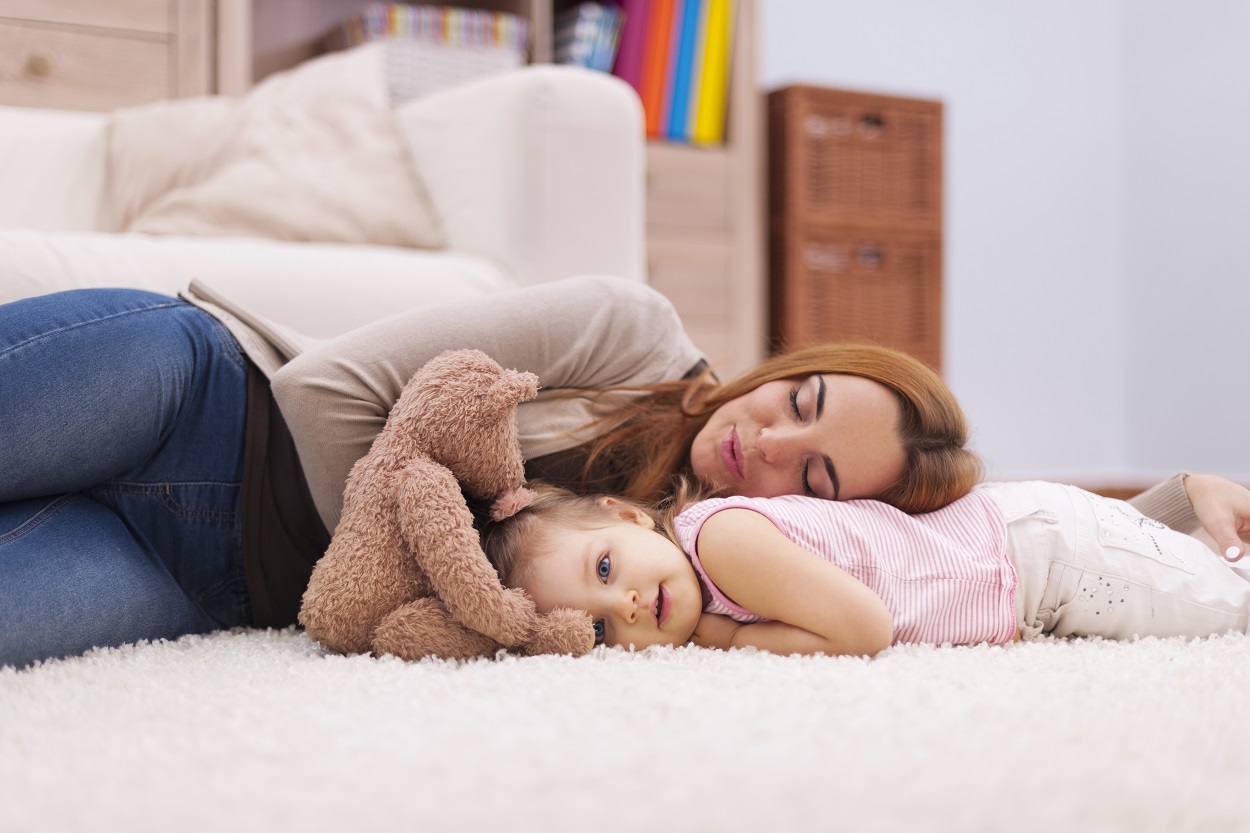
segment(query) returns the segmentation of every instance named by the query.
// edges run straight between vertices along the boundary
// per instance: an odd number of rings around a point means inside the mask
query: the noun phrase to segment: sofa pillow
[[[392,117],[386,90],[382,44],[374,44],[324,56],[268,78],[242,98],[206,97],[166,101],[114,112],[110,121],[108,182],[112,224],[117,230],[166,235],[241,235],[286,240],[373,244],[433,248],[445,245],[441,228]]]

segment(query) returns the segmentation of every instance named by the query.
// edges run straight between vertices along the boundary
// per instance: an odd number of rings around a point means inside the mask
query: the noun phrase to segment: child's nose
[[[638,592],[634,590],[630,590],[623,594],[618,603],[618,615],[625,621],[630,624],[634,623],[638,620],[639,596]]]

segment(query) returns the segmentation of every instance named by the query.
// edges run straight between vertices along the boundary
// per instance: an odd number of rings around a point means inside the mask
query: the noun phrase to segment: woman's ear
[[[631,522],[650,529],[655,529],[655,523],[650,515],[636,507],[610,496],[601,496],[596,499],[596,503],[603,508],[612,510],[620,519]]]

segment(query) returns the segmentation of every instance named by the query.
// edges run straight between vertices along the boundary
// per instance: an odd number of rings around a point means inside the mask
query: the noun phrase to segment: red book
[[[643,104],[646,122],[646,135],[650,137],[659,136],[668,78],[671,33],[674,14],[675,0],[652,0],[649,8],[642,62],[639,93]]]

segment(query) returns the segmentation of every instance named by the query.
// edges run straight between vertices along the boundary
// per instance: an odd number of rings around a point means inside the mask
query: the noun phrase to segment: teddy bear
[[[502,647],[525,653],[586,654],[594,645],[593,625],[588,614],[563,608],[540,616],[532,600],[520,589],[505,588],[485,555],[465,495],[475,499],[495,499],[492,511],[497,520],[527,503],[516,417],[517,405],[537,395],[537,379],[534,374],[504,369],[479,350],[447,351],[429,362],[409,380],[369,452],[353,466],[346,484],[342,514],[325,555],[316,563],[297,618],[308,634],[328,649],[345,653],[391,654],[409,660],[430,656],[459,659],[493,655]]]

